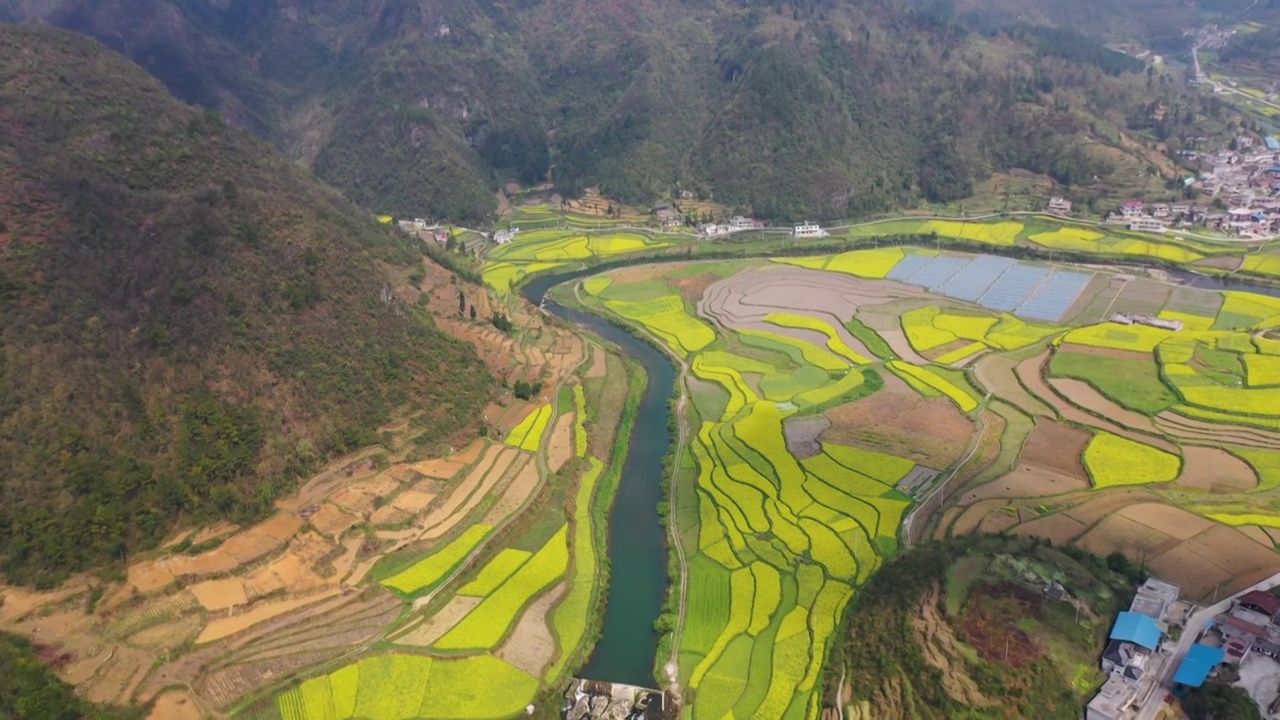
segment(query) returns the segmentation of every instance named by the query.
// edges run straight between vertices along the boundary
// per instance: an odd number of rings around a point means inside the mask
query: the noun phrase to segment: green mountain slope
[[[1143,573],[1118,555],[1103,562],[1101,558],[1025,540],[991,536],[919,546],[893,559],[874,575],[847,612],[845,638],[834,645],[824,672],[824,705],[843,705],[845,717],[883,720],[981,718],[1080,718],[1082,707],[1105,679],[1097,666],[1116,612],[1126,608]],[[1064,598],[1049,597],[1044,590],[1051,583],[1059,583],[1068,595]]]
[[[423,309],[401,305],[387,286],[387,268],[424,262],[413,241],[383,229],[357,208],[216,115],[180,104],[133,63],[86,38],[54,30],[0,26],[0,213],[0,440],[0,457],[8,470],[0,480],[0,569],[16,580],[46,582],[159,540],[176,516],[213,513],[240,520],[259,515],[300,476],[325,458],[377,440],[374,429],[398,411],[409,413],[431,442],[443,442],[466,425],[486,401],[495,384],[470,348],[437,331]]]
[[[379,212],[481,221],[496,208],[492,193],[508,177],[531,183],[550,176],[569,194],[594,185],[627,203],[644,204],[666,197],[677,184],[778,219],[828,218],[963,197],[992,172],[1018,168],[1050,173],[1087,197],[1095,175],[1104,186],[1112,172],[1142,177],[1149,165],[1121,135],[1131,118],[1157,106],[1203,111],[1201,99],[1179,83],[1148,77],[1082,35],[1049,36],[1025,23],[1066,23],[1054,10],[1068,5],[1027,0],[960,3],[890,0],[862,3],[827,0],[766,4],[711,0],[695,3],[672,0],[525,0],[508,4],[483,0],[372,0],[358,12],[339,0],[210,3],[205,0],[47,0],[37,4],[0,0],[0,11],[21,19],[38,18],[101,38],[159,76],[178,97],[219,108],[232,120],[269,138],[358,202]],[[1176,0],[1144,0],[1102,17],[1148,17]]]

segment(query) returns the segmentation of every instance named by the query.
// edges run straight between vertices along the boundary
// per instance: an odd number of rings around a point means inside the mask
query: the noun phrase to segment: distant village
[[[1230,236],[1248,239],[1269,239],[1280,235],[1280,139],[1267,136],[1262,146],[1255,147],[1253,138],[1245,136],[1236,138],[1231,148],[1210,153],[1182,152],[1182,161],[1198,169],[1198,175],[1188,180],[1187,185],[1201,198],[1200,202],[1148,203],[1137,199],[1124,202],[1119,211],[1110,214],[1104,222],[1139,232],[1162,233],[1172,230],[1201,228]],[[1044,209],[1051,214],[1069,216],[1072,212],[1072,203],[1063,197],[1053,197]]]

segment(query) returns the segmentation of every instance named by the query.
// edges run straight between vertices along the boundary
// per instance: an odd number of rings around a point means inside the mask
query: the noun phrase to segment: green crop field
[[[1124,406],[1143,412],[1156,414],[1178,403],[1178,396],[1161,378],[1159,365],[1152,359],[1124,359],[1098,356],[1066,351],[1056,352],[1049,366],[1051,376],[1079,379],[1089,383]]]
[[[406,594],[413,594],[429,588],[437,584],[481,543],[494,528],[486,525],[478,524],[472,526],[462,533],[459,537],[442,548],[419,561],[407,569],[383,581],[384,585]]]

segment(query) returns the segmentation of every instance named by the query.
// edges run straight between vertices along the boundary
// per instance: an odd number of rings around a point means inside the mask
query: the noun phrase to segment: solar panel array
[[[971,262],[967,259],[953,256],[941,255],[931,259],[929,263],[908,278],[907,282],[917,285],[926,287],[933,290],[945,282]]]
[[[1003,312],[1012,312],[1023,303],[1026,299],[1049,274],[1049,269],[1045,267],[1019,264],[1011,268],[996,281],[978,301],[982,306]]]
[[[1046,268],[1042,266],[1025,264],[1004,257],[984,255],[971,259],[948,255],[931,256],[908,252],[887,274],[887,278],[925,287],[934,292],[959,300],[976,303],[991,310],[1010,312],[1028,319],[1056,322],[1062,318],[1092,279],[1092,274]]]
[[[1016,314],[1032,319],[1051,321],[1055,322],[1061,319],[1093,277],[1090,274],[1066,271],[1054,271],[1052,275],[1042,283],[1031,296],[1017,308]]]
[[[891,269],[887,275],[887,279],[902,281],[907,281],[909,277],[929,263],[933,257],[912,253],[908,253]]]
[[[1007,271],[1017,265],[1016,261],[998,256],[979,256],[965,266],[944,283],[935,289],[943,294],[956,299],[972,302],[976,301]]]

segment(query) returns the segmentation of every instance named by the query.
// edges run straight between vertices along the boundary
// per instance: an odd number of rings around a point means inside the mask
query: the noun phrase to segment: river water
[[[642,366],[649,379],[640,403],[609,524],[610,575],[603,633],[586,667],[578,674],[583,678],[648,687],[654,686],[654,668],[658,637],[653,625],[660,613],[667,589],[665,532],[657,507],[662,498],[663,461],[672,443],[668,422],[668,405],[673,396],[677,369],[666,356],[626,331],[592,315],[568,309],[543,296],[552,286],[591,272],[536,278],[522,289],[523,296],[534,305],[542,304],[547,311],[611,342]]]

